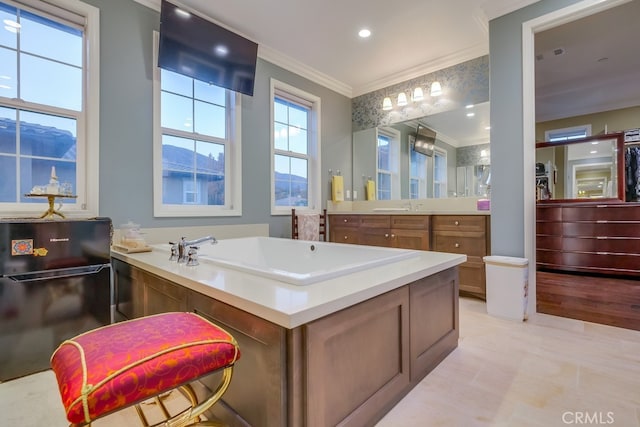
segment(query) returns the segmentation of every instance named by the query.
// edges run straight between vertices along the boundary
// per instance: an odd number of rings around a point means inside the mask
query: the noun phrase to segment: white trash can
[[[503,256],[485,256],[483,259],[486,266],[486,305],[488,314],[498,317],[509,319],[522,321],[527,319],[528,287],[528,259],[522,258]]]

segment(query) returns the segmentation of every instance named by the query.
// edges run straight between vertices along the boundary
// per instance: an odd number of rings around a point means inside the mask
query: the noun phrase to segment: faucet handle
[[[172,261],[177,260],[178,258],[178,244],[175,242],[169,242],[170,246],[171,244],[170,251],[170,255],[169,260]]]
[[[200,248],[197,246],[190,246],[188,251],[187,254],[187,260],[186,265],[189,266],[195,266],[199,265],[198,256],[198,252],[196,251]]]

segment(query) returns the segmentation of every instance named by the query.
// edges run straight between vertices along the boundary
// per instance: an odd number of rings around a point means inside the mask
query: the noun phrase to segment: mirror
[[[557,200],[568,200],[615,199],[624,200],[624,166],[623,155],[624,141],[623,134],[610,134],[567,141],[536,143],[536,195],[538,201]]]
[[[353,180],[354,200],[372,200],[366,197],[366,188],[369,181],[375,182],[375,197],[379,200],[419,199],[437,197],[486,196],[490,185],[489,101],[469,107],[464,107],[427,116],[375,128],[358,131],[353,133]],[[434,155],[428,156],[415,152],[412,148],[418,124],[436,132]]]

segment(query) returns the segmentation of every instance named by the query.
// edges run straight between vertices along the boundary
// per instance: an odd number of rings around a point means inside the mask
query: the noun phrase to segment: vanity
[[[418,214],[408,211],[407,212],[390,214],[369,212],[365,213],[329,213],[329,237],[331,242],[391,247],[463,254],[467,256],[467,261],[459,265],[459,289],[462,294],[474,296],[486,300],[486,275],[483,257],[490,254],[490,216],[487,211],[452,213],[426,212]]]
[[[200,265],[193,267],[168,260],[168,247],[154,245],[152,252],[129,254],[112,251],[115,289],[128,291],[128,298],[119,298],[118,311],[130,318],[170,311],[193,311],[211,320],[231,333],[239,343],[242,356],[235,369],[233,379],[214,415],[232,426],[352,426],[373,425],[448,355],[456,348],[459,335],[458,312],[458,266],[467,259],[462,255],[417,251],[403,251],[407,256],[392,262],[320,280],[308,285],[296,285],[207,262],[206,246],[201,247]],[[326,242],[309,242],[269,238],[305,246],[318,253],[344,246]],[[214,379],[201,379],[203,386],[213,387]],[[399,249],[370,248],[396,254]]]

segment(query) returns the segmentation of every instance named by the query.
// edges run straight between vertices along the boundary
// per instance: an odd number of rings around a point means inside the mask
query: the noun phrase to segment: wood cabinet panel
[[[615,238],[605,236],[601,237],[566,237],[561,239],[561,243],[553,246],[557,248],[559,247],[565,251],[592,252],[630,253],[628,254],[640,253],[640,238]],[[550,244],[543,247],[552,247]]]
[[[545,235],[558,236],[562,236],[563,232],[563,224],[560,222],[546,222],[536,221],[536,231],[537,235]]]
[[[330,228],[333,227],[359,227],[360,223],[360,219],[361,215],[356,215],[334,214],[329,214],[329,224]]]
[[[562,221],[562,208],[557,206],[538,206],[536,214],[536,219],[539,221],[553,221],[557,222]]]
[[[143,311],[145,316],[167,312],[180,311],[187,311],[187,289],[152,274],[143,273],[144,281],[144,294]]]
[[[315,380],[307,382],[307,393],[310,410],[306,425],[310,427],[319,426],[351,425],[358,426],[364,425],[379,411],[380,407],[409,386],[409,336],[402,331],[409,331],[409,295],[408,286],[387,293],[371,301],[366,301],[350,308],[310,323],[306,327],[306,346],[308,350],[308,363],[307,376]],[[363,357],[364,350],[368,357]]]

